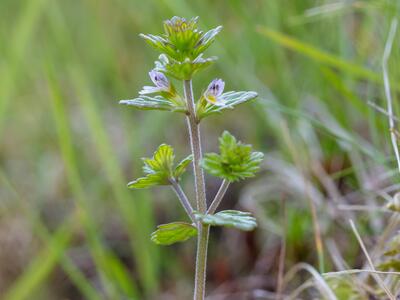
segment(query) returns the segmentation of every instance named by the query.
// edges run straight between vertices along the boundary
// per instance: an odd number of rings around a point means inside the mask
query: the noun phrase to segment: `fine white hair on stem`
[[[391,300],[395,300],[395,298],[382,279],[377,272],[375,268],[371,258],[367,251],[365,246],[363,242],[353,221],[350,219],[349,221],[354,234],[355,235],[360,246],[363,252],[366,257],[372,271],[371,274],[387,295]]]
[[[389,34],[386,43],[385,47],[382,61],[383,77],[384,82],[385,92],[387,103],[387,109],[389,124],[391,139],[396,158],[398,167],[400,173],[400,156],[398,147],[397,143],[397,139],[396,135],[394,131],[395,130],[393,112],[392,97],[390,89],[390,83],[388,73],[388,62],[390,55],[393,43],[397,28],[397,23],[398,23],[397,19],[392,19]]]

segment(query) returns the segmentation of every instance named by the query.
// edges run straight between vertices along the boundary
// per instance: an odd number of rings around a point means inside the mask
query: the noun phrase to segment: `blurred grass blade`
[[[124,294],[137,298],[138,294],[133,280],[129,280],[129,287],[127,287],[127,282],[130,277],[127,272],[122,268],[118,258],[109,251],[102,245],[101,238],[95,224],[90,215],[90,209],[87,204],[85,192],[81,184],[80,176],[78,172],[77,165],[73,148],[72,139],[67,119],[66,118],[67,114],[61,98],[59,88],[55,81],[52,68],[48,66],[48,80],[53,102],[53,109],[54,119],[56,124],[61,151],[67,171],[67,176],[76,200],[76,203],[79,209],[81,220],[84,226],[87,237],[89,242],[89,246],[95,262],[100,271],[105,278],[103,284],[110,295],[117,294],[117,289],[121,289]],[[118,279],[124,279],[123,281],[115,280],[116,273]],[[111,288],[110,284],[115,286]]]
[[[354,75],[356,77],[373,81],[379,83],[383,84],[380,74],[368,69],[361,67],[358,65],[326,52],[315,47],[311,45],[294,38],[287,35],[274,30],[263,26],[257,26],[257,31],[262,35],[269,38],[275,42],[287,48],[297,52],[306,56],[316,61],[330,66],[349,73]]]
[[[23,274],[9,290],[4,297],[3,300],[22,300],[31,298],[35,291],[40,285],[50,274],[57,264],[64,253],[65,249],[67,249],[72,237],[77,223],[76,220],[76,215],[72,215],[68,220],[64,222],[50,240],[48,245],[34,260],[28,267]]]
[[[123,297],[127,297],[132,300],[139,300],[138,292],[136,287],[133,283],[132,275],[128,271],[122,261],[112,252],[108,252],[106,256],[107,263],[108,265],[108,269],[110,273],[108,274],[112,279],[114,281],[118,283],[118,286],[123,294]]]
[[[54,37],[61,48],[67,50],[72,60],[70,65],[74,65],[76,69],[73,68],[75,73],[71,72],[72,83],[76,88],[80,101],[79,106],[82,110],[89,126],[90,134],[91,135],[108,179],[108,183],[114,193],[116,201],[125,222],[125,228],[129,234],[134,256],[139,270],[139,277],[143,284],[145,293],[150,293],[155,290],[158,282],[156,273],[157,265],[157,257],[154,253],[155,249],[151,247],[151,244],[147,236],[151,231],[154,226],[151,215],[151,205],[150,201],[141,201],[133,202],[126,187],[126,182],[122,175],[120,167],[114,153],[113,148],[104,129],[99,110],[95,105],[96,101],[92,97],[90,87],[90,83],[84,76],[85,72],[80,63],[80,55],[77,54],[71,31],[66,22],[62,8],[59,7],[60,3],[52,2],[48,16],[49,21],[54,28]]]
[[[13,201],[18,204],[27,217],[27,218],[32,225],[33,230],[43,241],[47,245],[51,243],[51,236],[47,229],[41,221],[34,208],[25,201],[10,181],[5,175],[3,171],[0,168],[0,183],[13,194]],[[71,280],[81,292],[85,299],[92,300],[101,300],[102,298],[92,285],[77,266],[73,263],[69,257],[64,253],[64,254],[60,261],[61,266],[64,270]]]
[[[1,60],[0,77],[0,136],[2,129],[4,120],[7,115],[6,114],[9,105],[11,101],[13,92],[17,85],[17,76],[21,66],[21,60],[22,62],[24,52],[28,50],[27,44],[32,37],[38,23],[38,20],[46,4],[47,0],[33,0],[27,2],[27,4],[19,17],[14,32],[7,37],[7,45],[10,44],[10,48],[6,48],[6,53],[0,53],[0,59],[2,55],[6,58],[3,65],[3,60]],[[8,41],[9,37],[12,41]]]
[[[102,300],[102,296],[96,290],[85,276],[73,262],[64,255],[60,260],[60,264],[71,280],[76,286],[85,298],[89,300]],[[50,236],[45,236],[46,243],[49,243]]]
[[[3,187],[9,190],[13,196],[13,201],[18,204],[27,217],[27,218],[32,225],[34,231],[43,241],[46,245],[50,245],[52,241],[52,237],[48,231],[48,230],[42,223],[39,217],[33,207],[32,207],[24,200],[15,187],[6,176],[0,168],[0,181]],[[81,292],[85,299],[92,300],[101,300],[102,298],[83,274],[74,264],[66,254],[64,253],[60,259],[60,265],[64,270],[71,280]]]
[[[369,110],[367,104],[361,99],[352,91],[348,87],[340,76],[329,68],[323,66],[322,71],[322,72],[327,80],[331,83],[334,88],[342,95],[359,111],[365,115],[367,115]]]
[[[154,246],[152,246],[148,237],[153,226],[151,216],[148,215],[145,206],[151,205],[149,201],[133,201],[126,186],[126,181],[123,176],[115,154],[113,150],[95,101],[86,78],[83,76],[84,72],[77,67],[70,69],[70,77],[89,127],[96,148],[102,164],[104,168],[127,229],[129,233],[136,260],[146,292],[151,294],[156,288],[157,284],[157,272],[156,257],[154,254]]]

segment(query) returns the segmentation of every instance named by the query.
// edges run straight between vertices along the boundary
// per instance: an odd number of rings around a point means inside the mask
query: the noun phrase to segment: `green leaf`
[[[166,111],[181,112],[186,113],[186,108],[184,104],[178,102],[174,102],[161,96],[141,96],[135,99],[125,100],[120,100],[119,103],[124,105],[133,106],[138,109],[147,110],[161,110]]]
[[[158,185],[165,185],[169,184],[169,182],[164,180],[164,177],[158,174],[150,174],[146,176],[139,178],[128,183],[128,187],[134,189],[142,189],[147,188]]]
[[[225,210],[212,215],[195,212],[195,218],[202,223],[208,225],[217,226],[221,226],[230,227],[245,231],[250,231],[257,227],[256,219],[249,214],[251,213],[234,210]]]
[[[157,230],[151,234],[151,240],[155,243],[159,245],[170,245],[179,242],[183,242],[197,235],[197,228],[189,223],[181,222],[174,222],[172,223],[164,224],[157,226]]]
[[[199,120],[207,116],[214,114],[219,113],[223,110],[228,109],[232,109],[239,104],[247,102],[256,98],[259,95],[255,92],[251,91],[241,91],[239,92],[232,91],[224,93],[220,96],[221,102],[225,105],[215,105],[208,103],[205,99],[201,99],[198,103],[197,113]]]
[[[189,156],[180,162],[178,166],[174,167],[174,161],[175,157],[173,148],[169,145],[165,144],[161,144],[158,148],[154,153],[153,157],[149,158],[144,158],[142,159],[144,163],[143,170],[146,176],[137,179],[128,183],[128,187],[134,189],[141,189],[150,187],[158,185],[170,185],[170,180],[174,178],[177,179],[183,174],[187,166],[191,160],[191,156]]]
[[[144,165],[143,170],[147,175],[143,177],[128,183],[129,188],[141,189],[146,188],[157,185],[166,185],[170,184],[169,179],[173,177],[172,173],[172,169],[174,161],[174,154],[173,149],[170,145],[162,144],[158,148],[155,152],[152,158],[143,158]]]
[[[220,154],[212,153],[207,153],[202,160],[202,167],[213,176],[220,177],[229,181],[235,181],[249,177],[253,177],[260,167],[260,164],[264,156],[262,152],[252,152],[252,146],[250,145],[243,144],[237,141],[235,137],[230,134],[229,132],[225,131],[219,140],[220,144]]]
[[[195,49],[193,55],[196,57],[200,54],[204,52],[213,42],[214,41],[217,34],[222,30],[222,26],[219,26],[215,28],[210,30],[203,35],[202,36],[200,42],[196,48]]]
[[[160,36],[149,34],[140,34],[139,36],[143,38],[150,45],[155,48],[155,49],[167,54],[172,57],[175,56],[176,51],[175,51],[174,47],[170,44],[166,38]]]
[[[189,156],[182,160],[176,167],[174,171],[174,177],[177,179],[179,179],[181,175],[185,172],[187,167],[193,160],[193,155],[189,155]]]

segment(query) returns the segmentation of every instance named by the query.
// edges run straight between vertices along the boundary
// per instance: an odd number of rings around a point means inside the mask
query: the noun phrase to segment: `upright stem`
[[[204,177],[203,171],[200,165],[200,162],[202,158],[201,139],[200,129],[196,114],[192,88],[192,80],[184,80],[184,91],[188,110],[187,121],[189,131],[191,148],[193,156],[193,162],[195,186],[197,210],[202,213],[207,213],[207,208]],[[208,242],[209,236],[209,226],[207,225],[198,224],[198,234],[197,247],[196,262],[195,281],[194,300],[204,300],[205,296],[206,271]]]
[[[199,124],[197,120],[193,95],[192,86],[192,80],[184,80],[184,91],[188,109],[187,122],[189,130],[191,148],[193,155],[193,162],[195,186],[197,210],[202,213],[206,213],[206,200],[205,189],[204,176],[203,171],[200,165],[200,162],[202,158],[201,137]]]
[[[199,226],[198,234],[197,247],[196,260],[195,283],[194,296],[194,300],[204,300],[205,298],[206,277],[207,257],[208,244],[209,236],[209,232],[210,226],[201,224]]]

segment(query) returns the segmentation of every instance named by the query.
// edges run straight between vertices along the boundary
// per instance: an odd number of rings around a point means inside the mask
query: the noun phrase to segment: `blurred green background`
[[[125,183],[141,174],[141,157],[150,156],[160,143],[167,142],[175,148],[180,159],[189,153],[185,120],[179,115],[160,112],[145,112],[118,106],[118,100],[134,98],[142,86],[149,84],[148,73],[158,55],[138,37],[139,33],[162,33],[162,21],[176,15],[186,17],[200,16],[199,24],[204,30],[220,25],[225,27],[207,54],[219,56],[217,63],[194,79],[195,94],[199,96],[211,80],[217,77],[226,80],[226,90],[256,90],[260,96],[257,101],[221,115],[208,118],[202,127],[205,151],[216,151],[218,137],[226,128],[243,141],[266,153],[263,169],[257,178],[233,185],[225,199],[223,206],[250,210],[258,216],[259,227],[254,233],[241,233],[226,229],[213,230],[210,248],[208,287],[209,299],[267,299],[276,289],[282,240],[286,241],[285,272],[298,262],[306,262],[322,271],[362,267],[365,258],[360,254],[357,242],[348,225],[348,218],[355,220],[371,251],[377,245],[385,245],[396,227],[381,241],[379,237],[393,217],[382,209],[398,185],[395,161],[391,147],[386,115],[382,111],[386,106],[382,75],[382,55],[392,18],[398,17],[400,1],[233,0],[227,1],[51,0],[0,0],[0,299],[191,299],[195,241],[170,247],[159,247],[151,243],[149,236],[157,224],[182,219],[184,214],[170,189],[160,188],[149,191],[129,191]],[[396,113],[400,86],[400,36],[397,32],[389,62],[389,72]],[[315,207],[323,248],[318,260],[310,207]],[[220,180],[207,176],[209,199],[217,192]],[[192,178],[188,174],[184,181],[185,190],[192,196]],[[302,276],[290,282],[294,288],[305,280]]]

